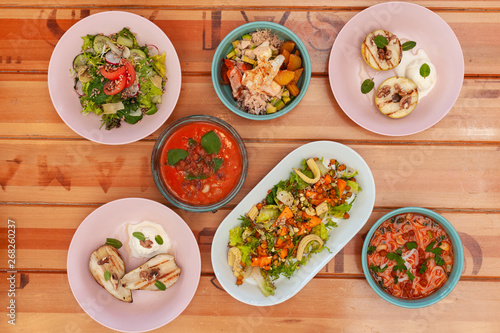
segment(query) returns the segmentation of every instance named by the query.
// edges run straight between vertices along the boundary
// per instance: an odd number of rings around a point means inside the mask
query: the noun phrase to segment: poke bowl
[[[221,42],[217,48],[213,58],[211,71],[213,86],[219,98],[228,109],[242,117],[254,120],[267,120],[279,117],[291,111],[301,100],[305,94],[309,85],[311,76],[311,64],[309,55],[305,46],[298,36],[288,28],[273,22],[258,21],[245,24],[231,31]],[[267,41],[261,42],[261,39],[252,35],[268,31],[273,39],[277,38],[281,41],[270,42],[271,51],[265,52],[256,51],[267,47]],[[258,71],[267,73],[259,76]],[[272,66],[274,70],[266,70]],[[233,68],[239,69],[232,72]],[[297,73],[294,77],[292,72]]]
[[[459,235],[450,222],[439,214],[429,209],[418,207],[405,207],[390,212],[381,217],[370,229],[363,244],[362,253],[362,266],[365,277],[371,288],[382,298],[392,304],[406,308],[420,308],[432,305],[444,299],[456,286],[461,276],[464,263],[464,254],[462,245]]]
[[[151,166],[154,180],[160,192],[169,202],[182,209],[194,212],[201,212],[214,211],[226,204],[234,198],[245,182],[248,169],[248,161],[246,148],[241,138],[234,128],[224,121],[216,117],[205,115],[192,115],[177,120],[169,125],[159,136],[152,151]]]

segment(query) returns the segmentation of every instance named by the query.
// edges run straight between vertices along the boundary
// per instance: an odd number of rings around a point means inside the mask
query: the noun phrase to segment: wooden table
[[[433,127],[414,135],[402,137],[380,136],[360,128],[345,115],[334,98],[328,80],[327,66],[330,50],[337,34],[347,21],[360,11],[379,1],[267,0],[242,1],[182,0],[136,2],[131,0],[90,2],[43,0],[10,1],[0,0],[0,202],[0,237],[1,241],[0,282],[0,332],[101,332],[108,331],[83,312],[70,291],[66,271],[67,250],[75,230],[86,216],[101,205],[118,198],[143,197],[167,204],[154,184],[149,165],[150,153],[159,132],[175,119],[200,112],[216,116],[232,124],[245,140],[250,159],[249,174],[242,190],[230,204],[215,213],[194,214],[175,209],[190,226],[198,240],[202,258],[202,275],[196,295],[182,315],[158,331],[192,332],[343,331],[425,331],[500,332],[500,71],[500,1],[417,1],[440,15],[454,30],[462,46],[465,59],[465,79],[459,99],[446,117]],[[220,222],[275,164],[293,149],[307,142],[321,139],[337,141],[352,147],[367,161],[375,177],[377,192],[375,207],[370,219],[358,235],[296,296],[282,304],[264,308],[248,306],[232,298],[219,285],[212,270],[210,255],[212,237]],[[50,100],[47,85],[47,69],[54,46],[65,31],[82,18],[104,10],[127,10],[154,21],[171,39],[179,55],[183,74],[182,92],[175,111],[161,129],[139,142],[116,147],[92,143],[75,134],[58,116]],[[368,228],[382,215],[392,209],[410,205],[428,207],[444,215],[457,229],[464,243],[465,265],[462,278],[451,294],[438,304],[419,310],[402,309],[385,302],[372,291],[366,282],[361,270],[361,245]],[[272,20],[295,30],[306,44],[312,60],[313,77],[306,95],[297,108],[283,117],[267,122],[248,121],[229,112],[215,95],[210,78],[210,66],[214,50],[222,38],[236,26],[255,20]],[[8,290],[7,231],[8,218],[16,221],[16,327],[7,323]]]

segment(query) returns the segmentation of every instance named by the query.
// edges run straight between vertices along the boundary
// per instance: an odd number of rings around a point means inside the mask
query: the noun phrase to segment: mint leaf
[[[221,148],[221,142],[219,137],[214,131],[210,131],[202,136],[200,141],[203,148],[208,154],[218,154]]]
[[[424,63],[420,68],[420,75],[424,78],[428,77],[430,74],[430,70],[431,72],[429,65],[426,63]]]
[[[364,80],[361,86],[361,92],[364,94],[366,94],[370,92],[374,87],[374,83],[373,79],[368,79]]]
[[[376,247],[374,246],[369,246],[367,250],[367,254],[369,255],[373,254],[376,249]]]
[[[162,245],[164,242],[161,236],[160,235],[156,235],[155,238],[156,243],[160,245]]]
[[[117,249],[121,248],[122,247],[122,243],[118,240],[113,238],[106,238],[106,243],[104,244],[112,246]]]
[[[172,166],[176,164],[180,161],[184,159],[188,156],[188,152],[182,149],[172,149],[167,152],[167,156],[168,164]]]
[[[383,36],[379,35],[374,37],[374,42],[378,48],[383,48],[388,45],[389,42],[387,38]]]
[[[188,144],[191,146],[196,146],[197,143],[196,140],[195,140],[191,138],[188,140]]]
[[[215,158],[213,159],[214,167],[214,172],[217,172],[220,168],[223,162],[223,159],[221,158]]]
[[[166,288],[165,284],[158,280],[155,283],[155,285],[158,289],[162,291],[166,290]]]
[[[402,49],[403,51],[407,51],[412,49],[416,46],[416,42],[412,41],[408,41],[402,44]]]
[[[141,232],[134,232],[132,235],[136,238],[141,241],[144,241],[146,239],[143,233]]]
[[[105,281],[108,281],[111,277],[111,273],[109,271],[105,271],[104,273],[104,277]]]

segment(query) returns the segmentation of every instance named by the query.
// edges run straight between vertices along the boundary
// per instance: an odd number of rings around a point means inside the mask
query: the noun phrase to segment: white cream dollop
[[[144,221],[137,224],[129,224],[128,226],[129,246],[131,250],[131,256],[138,258],[150,258],[161,253],[167,253],[169,250],[171,245],[169,237],[161,225],[148,221]],[[137,237],[133,236],[134,231],[142,233],[145,239],[142,243]],[[163,241],[163,244],[158,244],[156,237],[160,236]]]
[[[430,60],[427,54],[423,49],[419,49],[417,53],[413,54],[411,51],[403,52],[403,56],[401,62],[395,69],[396,74],[399,76],[405,77],[413,81],[417,85],[419,100],[426,96],[435,86],[437,79],[437,73],[435,67]],[[430,67],[430,74],[426,78],[422,77],[420,73],[420,68],[425,63]]]

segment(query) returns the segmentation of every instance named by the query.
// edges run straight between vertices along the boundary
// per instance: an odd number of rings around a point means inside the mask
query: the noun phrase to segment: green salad
[[[101,116],[102,124],[108,130],[120,127],[122,121],[131,124],[136,124],[146,115],[151,115],[157,112],[157,105],[161,103],[161,99],[167,78],[165,65],[166,59],[166,53],[161,54],[155,45],[139,45],[135,36],[127,27],[117,33],[107,36],[100,34],[83,36],[82,52],[74,58],[72,72],[75,79],[74,89],[79,96],[83,115],[91,113]]]

